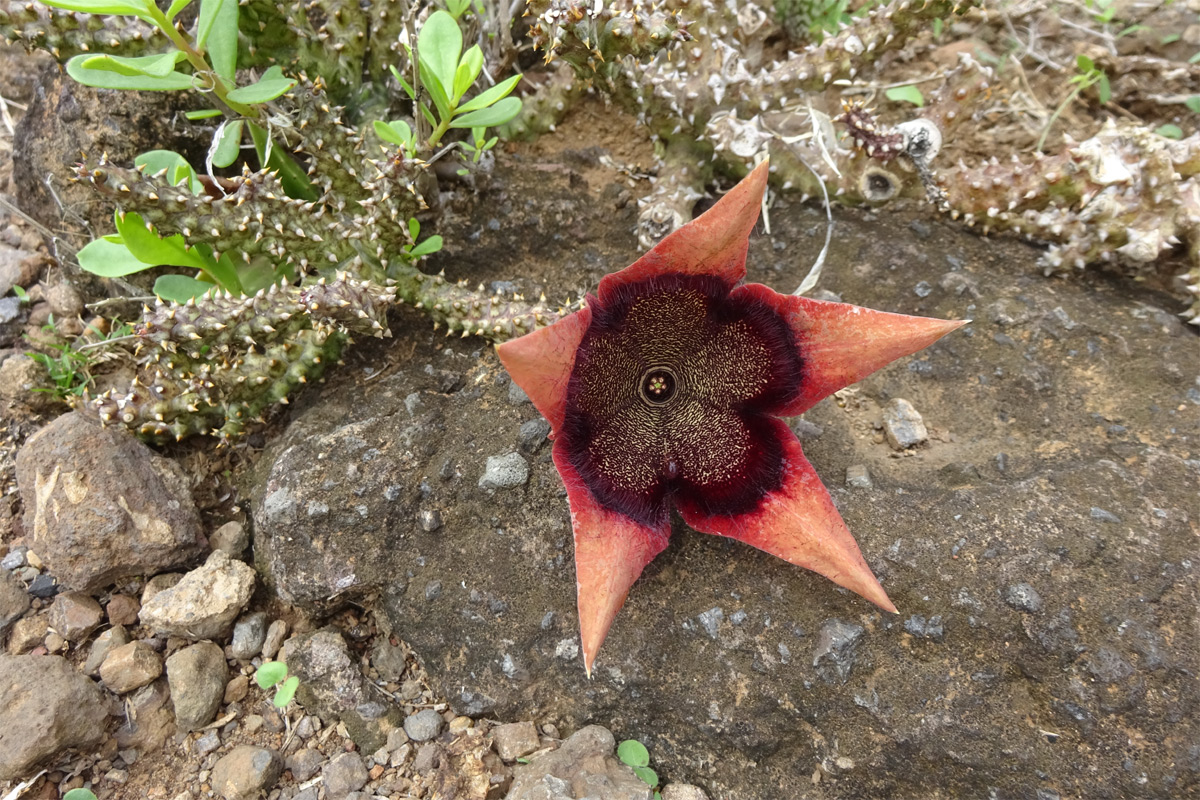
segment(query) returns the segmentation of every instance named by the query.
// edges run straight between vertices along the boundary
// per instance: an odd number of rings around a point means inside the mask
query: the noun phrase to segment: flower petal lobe
[[[562,426],[568,386],[578,347],[591,322],[591,309],[585,308],[567,316],[548,326],[516,339],[509,340],[497,346],[497,355],[513,380],[528,396],[538,410],[550,423],[555,434]]]

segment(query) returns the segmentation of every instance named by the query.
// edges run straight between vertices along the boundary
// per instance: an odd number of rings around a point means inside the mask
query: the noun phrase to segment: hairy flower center
[[[654,405],[666,404],[674,397],[676,392],[677,380],[673,371],[667,367],[656,367],[647,371],[644,375],[641,382],[641,395],[643,399]]]

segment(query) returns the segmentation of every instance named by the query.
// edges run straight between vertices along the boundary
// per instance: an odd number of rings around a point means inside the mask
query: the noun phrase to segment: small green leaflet
[[[443,238],[439,235],[432,235],[413,247],[409,253],[412,257],[419,257],[440,251],[443,246]]]
[[[243,121],[239,119],[223,122],[214,136],[209,153],[212,165],[219,168],[228,167],[236,161],[239,155],[243,128]]]
[[[886,90],[885,95],[889,100],[900,102],[907,102],[919,107],[924,107],[924,98],[920,90],[916,86],[908,85],[907,86],[895,87]]]
[[[194,298],[205,294],[215,288],[213,284],[182,275],[163,275],[156,279],[153,290],[156,295],[162,299],[180,304],[183,304]]]
[[[287,668],[285,663],[281,661],[271,661],[262,664],[255,672],[255,681],[262,689],[268,689],[283,680],[287,675]]]
[[[374,121],[373,127],[377,135],[385,141],[401,146],[406,146],[411,142],[413,135],[410,127],[404,120],[395,120],[390,122]]]
[[[256,83],[235,89],[228,93],[229,99],[235,102],[249,104],[263,103],[277,98],[295,86],[297,81],[283,76],[281,67],[275,65],[267,69],[263,75]]]
[[[1179,126],[1168,123],[1156,128],[1155,133],[1166,138],[1178,140],[1183,138],[1183,131]]]
[[[436,78],[445,95],[453,89],[463,44],[462,34],[457,22],[448,12],[437,10],[431,14],[422,27],[418,36],[418,57],[422,66],[427,68],[432,77]]]
[[[511,93],[520,80],[522,76],[518,74],[511,77],[492,87],[458,107],[458,113],[464,113],[490,106]]]
[[[93,240],[78,251],[77,258],[82,269],[90,273],[109,278],[120,277],[136,273],[155,266],[137,259],[124,244],[122,238],[115,234]]]
[[[202,192],[204,188],[194,170],[182,155],[172,151],[164,150],[154,150],[141,154],[135,158],[135,166],[144,168],[144,173],[151,176],[156,175],[166,169],[166,179],[172,185],[177,185],[186,181],[190,190],[194,195]]]
[[[157,55],[138,57],[123,57],[108,55],[93,56],[82,61],[81,65],[84,69],[111,72],[127,76],[148,76],[156,78],[164,78],[172,73],[176,64],[186,57],[182,51],[176,51]]]
[[[507,97],[500,100],[493,105],[463,114],[454,118],[449,127],[454,128],[467,128],[497,126],[512,120],[521,111],[521,100],[511,97]]]
[[[90,54],[80,54],[70,59],[66,65],[66,71],[74,79],[82,84],[98,88],[127,90],[170,91],[189,89],[193,87],[193,76],[176,72],[172,72],[160,78],[148,75],[124,75],[120,73],[102,69],[90,69],[84,66],[84,62],[98,57]]]
[[[160,237],[155,230],[147,228],[144,220],[139,214],[132,212],[124,214],[117,212],[115,216],[117,230],[129,252],[136,258],[147,264],[189,267],[205,270],[211,267],[211,262],[203,257],[197,248],[189,248],[180,234],[164,237]]]
[[[295,676],[291,676],[279,687],[272,701],[277,708],[284,708],[291,702],[299,686],[299,678]]]
[[[649,763],[649,753],[647,749],[641,742],[632,739],[621,742],[617,749],[618,758],[625,764],[632,767],[646,767]]]
[[[66,10],[96,14],[134,15],[147,20],[149,15],[146,2],[114,2],[110,0],[69,0],[65,2],[61,0],[47,0],[44,4],[49,6]]]

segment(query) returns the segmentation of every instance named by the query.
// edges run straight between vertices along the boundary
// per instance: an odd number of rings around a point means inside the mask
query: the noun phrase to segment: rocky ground
[[[36,227],[9,211],[0,222],[0,278],[29,289],[31,304],[0,292],[0,433],[0,640],[0,796],[52,798],[84,784],[103,798],[650,798],[650,790],[612,755],[617,739],[643,740],[667,785],[663,798],[896,797],[1098,798],[1183,797],[1200,790],[1196,553],[1200,417],[1197,334],[1177,317],[1184,303],[1155,282],[1086,272],[1066,280],[1041,277],[1037,249],[1006,237],[983,239],[920,208],[902,212],[838,212],[821,294],[884,310],[975,320],[971,326],[826,401],[792,425],[901,614],[892,618],[818,577],[750,549],[675,527],[672,544],[636,584],[587,681],[578,655],[569,514],[540,418],[483,344],[436,335],[414,310],[392,315],[393,339],[353,349],[343,367],[233,451],[194,441],[160,452],[90,424],[28,389],[44,380],[19,354],[48,318],[90,320]],[[448,242],[431,267],[474,282],[504,281],[563,299],[636,258],[636,201],[648,186],[611,166],[651,164],[650,148],[624,134],[634,123],[593,100],[576,109],[553,135],[503,153],[494,179],[473,202],[450,203],[439,229]],[[748,278],[787,292],[799,284],[825,237],[825,211],[781,197],[751,244]],[[279,711],[252,679],[258,665],[279,658],[301,682],[296,701]],[[21,56],[6,73],[7,113],[19,119],[38,68]],[[11,152],[11,131],[0,126],[1,160]]]

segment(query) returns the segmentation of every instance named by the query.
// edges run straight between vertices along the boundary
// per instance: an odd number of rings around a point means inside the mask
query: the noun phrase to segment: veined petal
[[[757,510],[737,516],[707,515],[689,504],[679,502],[679,509],[686,522],[694,529],[739,540],[799,566],[815,571],[890,612],[897,611],[863,558],[857,544],[834,506],[832,499],[802,452],[799,441],[783,421],[772,420],[783,448],[785,461],[782,486],[774,491],[767,492]]]
[[[586,307],[547,326],[521,337],[501,343],[496,349],[501,362],[513,380],[524,390],[540,413],[550,422],[553,431],[557,433],[562,425],[568,385],[578,347],[591,322],[591,309]]]
[[[705,213],[670,234],[632,265],[603,279],[598,290],[600,301],[606,304],[612,291],[621,284],[640,281],[669,273],[696,275],[707,274],[720,277],[730,288],[745,277],[745,263],[749,236],[758,218],[768,175],[768,164],[764,161]]]
[[[802,363],[802,374],[798,396],[780,407],[769,412],[782,417],[800,414],[834,392],[860,380],[894,360],[921,350],[967,322],[962,320],[945,320],[877,311],[848,304],[828,302],[778,293],[760,284],[749,284],[733,290],[731,298],[751,296],[774,307],[786,320],[794,332]]]
[[[669,535],[669,516],[665,513],[655,526],[644,525],[601,507],[579,478],[560,440],[554,444],[553,454],[555,463],[567,489],[574,535],[578,609],[582,648],[586,670],[589,676],[597,653],[630,589],[647,564],[667,546]]]

